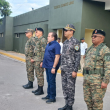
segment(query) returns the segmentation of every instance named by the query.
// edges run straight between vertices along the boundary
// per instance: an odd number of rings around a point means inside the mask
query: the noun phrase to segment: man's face
[[[32,36],[32,32],[27,32],[25,33],[26,37],[30,38],[28,37]]]
[[[70,30],[64,30],[64,35],[67,39],[68,37],[69,36],[74,32]]]
[[[48,40],[48,42],[50,42],[54,41],[54,36],[53,38],[52,33],[49,33],[47,38]]]
[[[85,40],[81,40],[82,44],[84,41]]]
[[[58,41],[59,42],[60,42],[59,38]]]
[[[99,34],[93,34],[92,37],[92,43],[96,45],[100,43],[102,41],[103,41],[104,36]]]
[[[36,30],[36,33],[35,33],[37,37],[42,36],[42,32],[38,30]]]

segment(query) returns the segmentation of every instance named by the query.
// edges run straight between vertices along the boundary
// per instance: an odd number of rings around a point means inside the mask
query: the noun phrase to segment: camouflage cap
[[[32,32],[33,34],[34,30],[32,29],[27,29],[25,32],[25,33]]]
[[[65,30],[69,30],[76,31],[75,27],[71,24],[67,24],[67,26],[62,29]]]

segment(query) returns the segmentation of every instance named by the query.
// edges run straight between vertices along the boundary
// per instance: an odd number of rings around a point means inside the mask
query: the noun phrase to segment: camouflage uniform
[[[44,70],[41,66],[40,68],[40,64],[43,60],[45,50],[46,44],[46,40],[43,36],[39,38],[35,37],[34,36],[35,40],[34,38],[34,45],[33,43],[34,47],[34,58],[33,58],[35,62],[34,61],[34,66],[37,79],[38,83],[39,86],[43,86],[44,84],[44,75],[43,74]]]
[[[80,63],[80,46],[79,48],[80,44],[79,41],[73,37],[69,38],[71,39],[65,41],[63,44],[63,51],[61,57],[61,68],[62,84],[63,92],[65,99],[67,105],[72,106],[74,103],[75,87],[75,84],[76,78],[74,78],[72,77],[72,73],[73,71],[76,72],[78,71],[78,67]]]
[[[103,100],[106,90],[106,88],[104,89],[101,88],[101,83],[103,82],[107,84],[109,83],[110,75],[110,52],[108,47],[102,43],[98,47],[94,47],[93,45],[89,48],[86,55],[85,60],[84,74],[83,91],[84,89],[84,99],[87,105],[88,109],[89,110],[102,110],[103,108]],[[99,48],[99,53],[98,51]]]
[[[32,62],[31,64],[31,60],[34,56],[34,50],[32,42],[34,41],[34,38],[32,37],[29,39],[28,39],[25,45],[25,49],[26,63],[26,67],[28,80],[29,81],[33,82],[34,80],[34,66]]]

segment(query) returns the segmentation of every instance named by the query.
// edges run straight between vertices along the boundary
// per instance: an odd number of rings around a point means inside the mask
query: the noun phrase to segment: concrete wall
[[[92,1],[88,0],[83,0],[83,7],[82,14],[83,12],[82,16],[82,20],[81,31],[81,37],[84,37],[85,35],[85,31],[86,27],[88,29],[103,29],[106,33],[106,37],[105,41],[108,47],[109,46],[110,48],[110,42],[109,44],[110,38],[110,11],[105,10],[105,3],[101,2]]]
[[[4,50],[5,48],[5,36],[4,38],[5,30],[5,23],[6,19],[4,17],[2,24],[0,26],[0,49]],[[3,38],[2,36],[3,33]]]
[[[1,26],[0,27],[0,35],[2,32],[3,36],[3,38],[1,35],[0,40],[0,49],[7,50],[5,51],[12,50],[13,50],[13,18],[11,17],[5,17],[3,20],[3,22]]]
[[[50,0],[49,16],[49,31],[54,30],[60,29],[64,28],[67,24],[74,24],[74,25],[76,29],[75,37],[79,40],[80,39],[81,29],[81,25],[82,9],[82,5],[83,1],[81,0]]]
[[[25,37],[25,32],[28,28],[31,29],[35,29],[36,27],[40,27],[44,29],[44,37],[47,38],[48,33],[48,29],[49,13],[49,6],[45,6],[45,7],[40,8],[29,12],[18,16],[14,17],[14,26],[13,24],[14,28],[14,33],[13,31],[14,35],[14,39],[13,37],[14,41],[13,50],[19,52],[24,53],[24,50],[25,44],[27,40],[26,35]],[[20,35],[19,36],[19,38],[16,38],[16,34]]]

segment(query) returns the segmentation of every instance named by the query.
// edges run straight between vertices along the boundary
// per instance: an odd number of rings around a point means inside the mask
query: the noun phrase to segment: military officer
[[[33,35],[34,30],[30,29],[27,29],[26,33],[25,31],[26,36],[28,39],[25,45],[25,49],[26,63],[27,76],[28,80],[28,84],[24,85],[23,84],[23,88],[28,89],[33,88],[34,74],[34,66],[31,62],[31,58],[35,57],[34,56],[34,49],[32,43],[32,42],[34,38],[32,37]]]
[[[62,82],[62,86],[63,92],[65,99],[65,103],[66,103],[64,107],[57,109],[60,110],[73,110],[72,107],[72,106],[74,103],[75,89],[75,85],[77,73],[80,62],[80,42],[75,38],[73,36],[75,32],[75,27],[71,24],[67,25],[64,29],[64,35],[67,39],[63,44],[63,49],[61,57],[61,70]]]
[[[34,46],[34,56],[35,57],[31,58],[31,63],[33,63],[35,68],[35,71],[37,79],[38,89],[34,91],[31,92],[34,93],[36,95],[40,95],[44,94],[43,90],[44,82],[44,76],[43,71],[44,73],[44,68],[42,68],[42,64],[45,50],[45,48],[47,44],[47,42],[45,38],[43,37],[44,31],[42,28],[35,28],[36,34],[36,38],[34,39],[36,44]]]
[[[95,29],[92,34],[92,41],[93,45],[87,50],[85,57],[85,65],[83,73],[84,75],[83,89],[84,91],[84,99],[87,105],[88,110],[103,110],[103,99],[107,88],[108,82],[109,84],[110,74],[110,51],[108,47],[103,43],[105,38],[105,32],[102,30]]]

